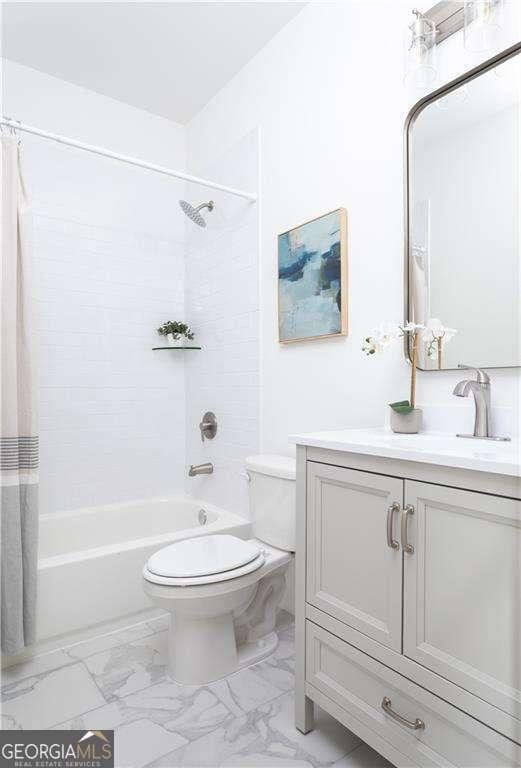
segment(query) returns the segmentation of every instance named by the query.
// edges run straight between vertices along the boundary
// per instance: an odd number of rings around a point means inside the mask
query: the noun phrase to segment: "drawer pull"
[[[404,551],[409,554],[414,554],[414,546],[408,542],[408,517],[414,514],[414,507],[411,505],[407,505],[402,512],[401,525],[401,533],[402,547]]]
[[[395,550],[399,549],[400,545],[398,541],[393,538],[393,514],[400,511],[400,505],[398,502],[394,502],[387,510],[387,521],[386,525],[387,539],[387,545],[391,548]]]
[[[381,703],[381,706],[385,713],[387,714],[396,721],[405,726],[413,730],[425,730],[425,724],[423,720],[417,718],[413,721],[408,720],[392,710],[392,703],[390,698],[384,697]]]

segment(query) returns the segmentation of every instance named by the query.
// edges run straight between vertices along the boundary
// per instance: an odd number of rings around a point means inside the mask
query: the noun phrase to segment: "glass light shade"
[[[436,29],[432,21],[416,13],[415,19],[410,26],[406,46],[405,81],[415,89],[425,89],[434,84],[438,76],[436,64],[436,47],[435,43]]]
[[[464,0],[464,44],[466,49],[472,52],[486,52],[495,50],[501,46],[502,26],[502,16],[503,4],[502,0]]]

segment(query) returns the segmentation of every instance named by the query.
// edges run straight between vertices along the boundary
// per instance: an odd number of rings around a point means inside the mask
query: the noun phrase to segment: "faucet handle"
[[[465,364],[459,363],[458,365],[458,369],[473,370],[476,372],[477,378],[477,382],[481,384],[485,384],[486,385],[490,383],[490,379],[487,373],[483,369],[472,366],[469,366]]]

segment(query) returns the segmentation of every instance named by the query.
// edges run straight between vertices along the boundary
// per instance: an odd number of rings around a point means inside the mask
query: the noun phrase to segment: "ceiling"
[[[181,123],[189,121],[306,3],[292,2],[56,2],[4,2],[3,7],[2,43],[3,55],[9,59],[121,101]]]

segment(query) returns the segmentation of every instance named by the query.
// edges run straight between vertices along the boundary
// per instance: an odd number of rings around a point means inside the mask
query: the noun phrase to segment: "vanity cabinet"
[[[414,553],[404,552],[403,654],[521,720],[521,553],[520,502],[512,499],[415,482],[405,481],[405,505],[415,509],[409,520],[407,534],[414,547]]]
[[[398,766],[521,766],[521,500],[512,495],[512,483],[496,477],[489,493],[487,479],[474,472],[446,473],[443,467],[423,467],[420,463],[392,461],[298,445],[297,502],[297,726],[305,732],[312,727],[312,701],[319,704]]]
[[[387,518],[392,525],[393,508],[400,510],[403,495],[402,480],[312,462],[308,463],[307,569],[307,600],[311,604],[389,647],[401,652],[402,642],[402,559],[400,549],[389,547],[382,533],[386,531]]]

